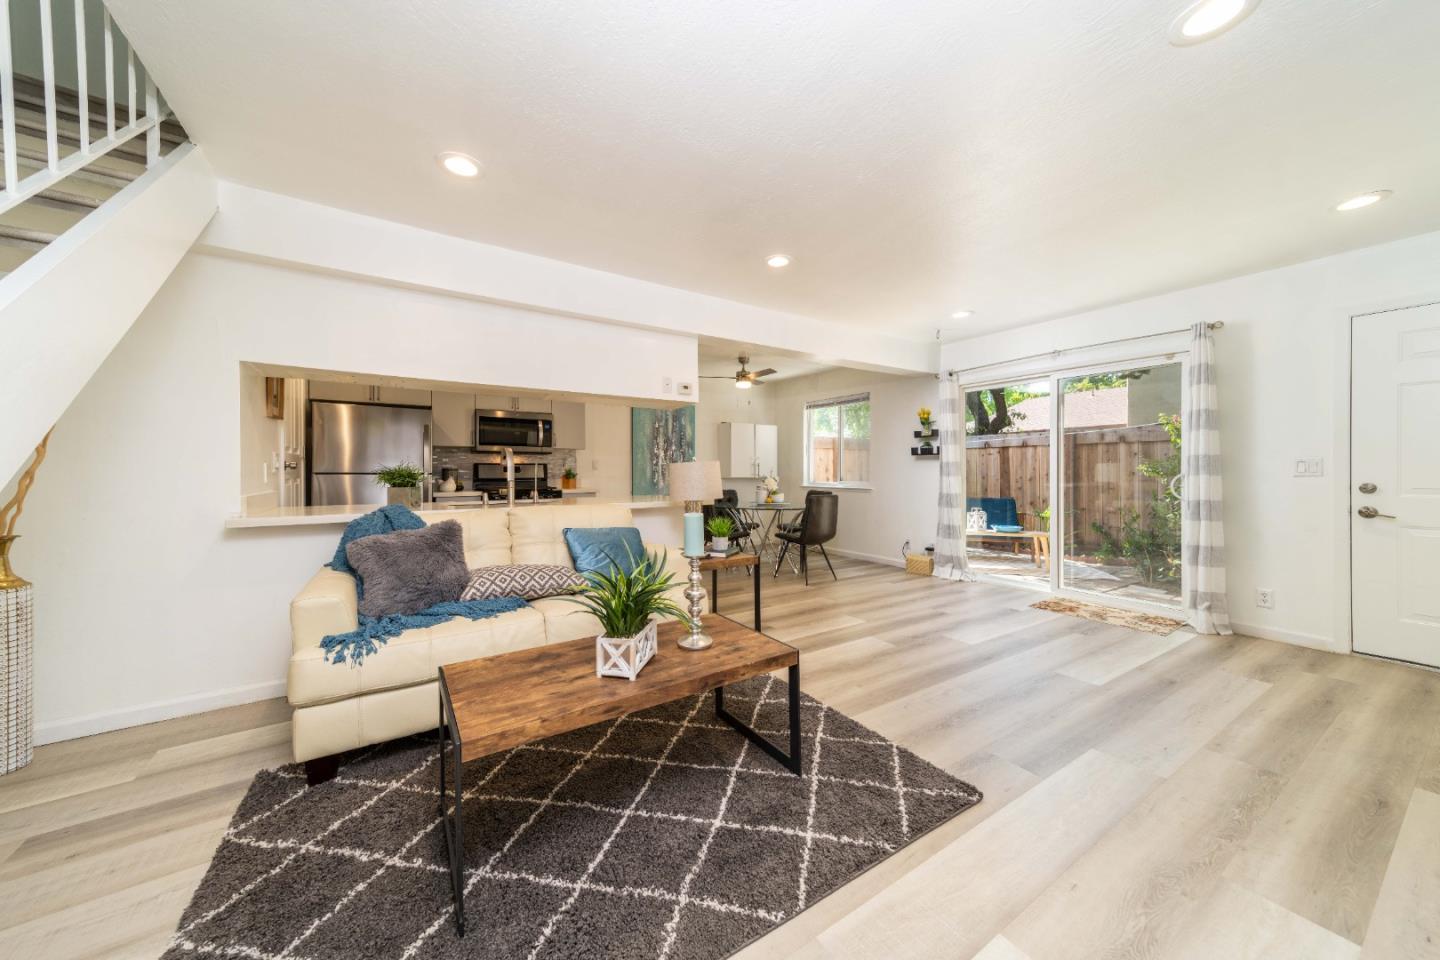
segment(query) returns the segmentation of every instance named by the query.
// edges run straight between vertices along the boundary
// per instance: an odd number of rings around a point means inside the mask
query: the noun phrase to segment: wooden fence
[[[1138,469],[1142,462],[1165,459],[1173,450],[1164,429],[1159,424],[1078,431],[1065,433],[1066,490],[1069,542],[1087,550],[1099,546],[1099,538],[1091,527],[1095,521],[1118,533],[1124,513],[1134,510],[1145,511],[1159,490],[1159,480],[1143,476]],[[972,497],[1013,497],[1025,527],[1038,530],[1042,525],[1037,515],[1049,505],[1049,432],[967,437],[967,496]]]
[[[837,457],[838,437],[814,436],[811,440],[810,476],[814,483],[837,482]],[[869,478],[870,456],[869,439],[863,439],[847,439],[845,443],[845,457],[851,477]]]

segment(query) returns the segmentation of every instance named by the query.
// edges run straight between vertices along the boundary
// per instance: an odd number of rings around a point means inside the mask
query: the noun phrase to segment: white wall
[[[698,393],[696,419],[696,459],[701,460],[719,459],[719,426],[720,422],[777,424],[775,417],[775,395],[782,381],[769,383],[746,390],[735,389],[731,380],[701,379]],[[742,499],[753,496],[755,478],[738,478],[724,477],[723,481],[726,488],[735,489]],[[782,449],[787,442],[794,440],[794,433],[781,426],[779,430],[779,443]]]
[[[710,296],[445,235],[222,181],[219,188],[222,213],[201,238],[202,249],[225,250],[235,255],[283,261],[336,274],[373,277],[394,284],[440,292],[690,336],[705,334],[731,341],[785,349],[815,361],[899,372],[934,371],[937,357],[933,342],[905,340],[859,325],[835,323]],[[657,366],[631,395],[649,395],[664,375],[690,380]]]
[[[513,383],[614,395],[623,394],[650,363],[693,372],[698,351],[691,338],[578,320],[193,252],[186,257],[61,418],[19,528],[15,567],[37,585],[36,706],[39,740],[54,740],[281,694],[288,655],[288,601],[335,548],[339,527],[224,530],[224,518],[239,509],[242,488],[239,434],[243,421],[259,432],[253,409],[242,416],[241,395],[243,362],[479,383]],[[628,407],[625,411],[624,454],[628,465]]]
[[[1221,399],[1229,591],[1233,619],[1244,632],[1335,650],[1349,650],[1348,509],[1349,466],[1348,399],[1350,316],[1440,299],[1440,232],[1422,236],[943,346],[942,366],[961,369],[1045,352],[1186,327],[1195,322],[1223,320],[1227,326],[1216,334]],[[1323,478],[1294,478],[1294,459],[1324,457],[1327,469]],[[1275,590],[1274,610],[1257,609],[1253,597],[1258,586]]]
[[[933,543],[938,516],[938,461],[912,457],[909,452],[918,423],[915,412],[922,405],[935,408],[938,386],[934,375],[898,377],[851,370],[834,370],[774,383],[776,420],[781,431],[780,480],[788,498],[803,499],[804,407],[808,401],[869,391],[871,399],[871,489],[836,489],[841,500],[837,537],[827,550],[884,563],[901,564],[901,546],[908,539],[916,551]]]
[[[631,498],[631,405],[588,402],[586,406],[586,447],[576,452],[578,484],[581,488],[596,491],[597,500],[627,500]]]
[[[8,366],[0,381],[0,410],[5,410],[5,429],[0,430],[0,479],[17,473],[43,435],[58,419],[144,307],[216,211],[216,181],[200,149],[182,145],[5,277],[0,289],[0,341]]]

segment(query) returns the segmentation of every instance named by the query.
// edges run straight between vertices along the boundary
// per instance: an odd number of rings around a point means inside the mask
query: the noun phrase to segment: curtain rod
[[[1035,354],[1007,359],[964,369],[967,374],[992,367],[1001,366],[1049,357],[1058,357],[1064,354],[1078,350],[1089,349],[1188,332],[1192,327],[1121,338],[1077,347],[1057,349]],[[1225,327],[1224,321],[1207,322],[1207,328],[1211,330],[1219,330]],[[953,376],[963,371],[953,368],[943,372],[947,375]]]

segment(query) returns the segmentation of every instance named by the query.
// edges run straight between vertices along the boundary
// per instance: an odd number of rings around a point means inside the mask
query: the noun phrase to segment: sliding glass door
[[[1000,578],[1042,584],[1049,581],[1051,422],[1051,382],[1045,381],[991,387],[967,393],[967,480],[968,555],[973,570]]]
[[[1061,588],[1171,605],[1179,602],[1181,557],[1180,462],[1182,363],[1172,363],[1098,371],[1060,379],[1058,398],[1063,440],[1059,459],[1065,511],[1059,584]]]
[[[972,568],[981,575],[1063,591],[1163,606],[1178,606],[1181,592],[1180,416],[1184,363],[1174,357],[1110,368],[1073,370],[1039,379],[986,386],[967,393],[967,452],[966,461],[968,554]]]

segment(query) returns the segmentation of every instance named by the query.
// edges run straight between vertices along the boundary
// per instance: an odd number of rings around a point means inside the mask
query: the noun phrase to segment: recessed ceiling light
[[[967,310],[957,310],[951,314],[951,318],[957,320],[961,320],[972,316],[973,311]]]
[[[788,255],[782,254],[775,254],[768,257],[765,262],[772,268],[779,269],[790,265],[791,259]]]
[[[1259,5],[1260,0],[1200,0],[1184,10],[1171,25],[1169,35],[1172,45],[1182,46],[1199,43],[1213,38],[1228,30],[1247,16]]]
[[[481,170],[481,166],[478,160],[466,154],[452,151],[446,151],[438,155],[439,162],[448,172],[461,177],[470,178],[478,176]]]
[[[1349,199],[1338,204],[1335,209],[1341,212],[1346,212],[1364,208],[1379,202],[1392,195],[1392,190],[1383,189],[1369,192]]]

